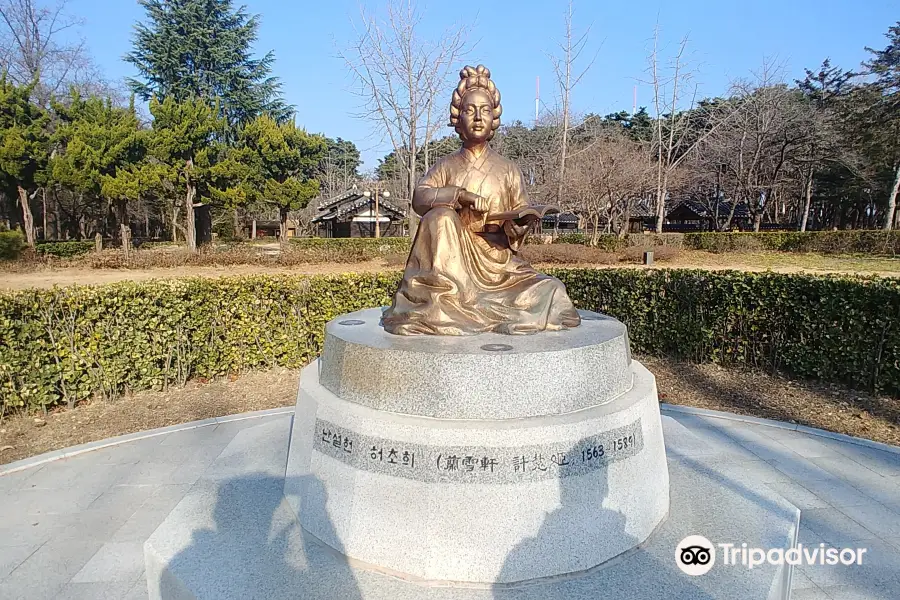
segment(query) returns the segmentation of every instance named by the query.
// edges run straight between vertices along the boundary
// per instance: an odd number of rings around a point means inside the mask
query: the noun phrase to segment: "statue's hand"
[[[542,219],[536,215],[529,214],[513,221],[518,226],[528,228],[534,223]]]
[[[490,203],[488,199],[467,190],[462,190],[459,195],[458,199],[461,205],[473,208],[476,212],[487,213],[489,209]]]

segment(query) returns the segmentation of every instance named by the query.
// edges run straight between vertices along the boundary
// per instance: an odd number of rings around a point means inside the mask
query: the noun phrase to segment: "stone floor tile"
[[[41,544],[32,544],[28,545],[7,546],[0,548],[0,582],[35,552],[39,548]]]
[[[707,416],[673,412],[666,415],[671,417],[686,427],[691,428],[701,427],[710,428],[722,428],[743,426],[742,422],[731,419],[724,419]]]
[[[833,544],[836,549],[851,548],[866,548],[861,564],[844,565],[840,564],[835,565],[821,564],[809,565],[805,564],[800,567],[803,573],[819,587],[825,589],[836,586],[843,586],[873,589],[882,589],[888,585],[900,590],[900,555],[894,547],[880,540],[868,540],[847,544]]]
[[[805,434],[800,437],[786,437],[779,440],[780,443],[800,455],[806,458],[841,458],[844,456],[823,442],[821,438]]]
[[[131,518],[126,521],[109,536],[109,541],[114,542],[143,542],[153,533],[168,515],[172,509],[140,509],[133,514]]]
[[[812,588],[793,589],[790,596],[791,600],[837,600],[836,598],[820,588],[815,586],[811,587]]]
[[[181,465],[187,457],[183,456],[181,461],[176,462],[166,461],[160,461],[150,458],[137,464],[120,478],[116,483],[117,486],[126,486],[135,485],[139,486],[148,485],[163,485],[170,484],[172,479],[172,475]]]
[[[4,600],[56,600],[61,589],[65,584],[55,579],[43,579],[39,577],[31,581],[23,583],[18,581],[14,582],[0,581],[0,597]]]
[[[800,528],[799,529],[797,541],[804,546],[817,546],[821,543],[825,542],[824,538],[819,534],[810,529],[801,522]],[[802,518],[802,511],[801,512],[801,520]]]
[[[765,460],[780,460],[785,462],[789,462],[801,458],[797,454],[782,444],[777,440],[769,438],[764,440],[753,442],[742,442],[741,445],[760,459]]]
[[[35,489],[56,490],[70,488],[76,484],[80,487],[92,486],[104,489],[109,487],[126,472],[133,463],[110,463],[98,460],[96,453],[89,453],[75,457],[56,461],[46,465],[26,481],[21,489]]]
[[[888,476],[893,477],[900,476],[900,454],[895,454],[882,451],[867,447],[844,443],[832,445],[836,450],[855,461],[883,476]]]
[[[834,508],[824,508],[801,511],[801,532],[806,529],[821,537],[824,542],[836,547],[855,547],[857,542],[873,540],[877,539],[877,535],[850,518],[844,513]]]
[[[140,542],[111,542],[103,545],[97,552],[72,579],[72,583],[109,582],[113,581],[133,583],[144,570],[144,560],[143,541]]]
[[[19,490],[28,479],[34,476],[44,468],[44,465],[0,476],[0,495],[13,492]]]
[[[149,498],[159,491],[165,485],[133,485],[125,486],[116,484],[109,489],[96,499],[88,506],[87,510],[101,510],[112,511],[116,510],[135,511]]]
[[[763,484],[777,482],[789,482],[790,478],[767,462],[762,460],[756,460],[751,456],[741,459],[735,456],[722,459],[712,459],[704,461],[704,465],[723,475],[738,481],[753,481]]]
[[[770,436],[766,435],[767,430],[771,428],[760,426],[756,426],[749,424],[743,424],[740,426],[736,426],[722,429],[721,431],[733,439],[743,444],[750,443],[768,443],[774,441]]]
[[[724,430],[705,427],[695,427],[688,430],[718,454],[724,455],[745,456],[748,451],[738,441],[731,437]]]
[[[802,485],[808,481],[834,480],[835,476],[831,473],[823,469],[808,459],[800,457],[789,460],[782,460],[778,459],[769,461],[773,466],[796,482]]]
[[[842,508],[865,505],[873,502],[873,499],[858,488],[853,486],[847,481],[840,479],[832,480],[812,480],[801,482],[801,485],[812,492],[832,506],[836,508]]]
[[[29,592],[33,591],[36,597],[53,593],[70,580],[94,555],[103,545],[99,542],[88,540],[51,540],[41,546],[5,578],[2,582],[6,586],[6,591],[20,590]],[[8,598],[0,593],[0,598]]]
[[[900,538],[900,513],[879,503],[872,502],[864,505],[849,507],[841,509],[847,516],[868,529],[880,537],[895,538]]]
[[[121,600],[127,596],[135,583],[131,581],[126,581],[122,582],[96,582],[68,583],[60,589],[57,596],[58,600]]]
[[[181,447],[197,447],[212,443],[217,445],[222,444],[222,433],[216,434],[216,430],[219,425],[213,424],[172,433],[166,435],[160,444],[161,448],[170,446]]]
[[[873,583],[873,584],[856,583],[852,585],[832,586],[822,588],[824,592],[831,598],[835,600],[896,600],[898,594],[896,588]],[[791,600],[796,600],[793,595]]]
[[[872,482],[889,484],[893,483],[890,479],[847,457],[842,455],[832,457],[811,458],[813,462],[828,471],[834,473],[856,485],[857,484],[866,485]]]
[[[0,549],[11,546],[39,546],[46,542],[63,528],[64,515],[27,515],[16,519],[8,518],[4,514],[4,521],[0,528]]]
[[[97,461],[113,464],[118,463],[134,463],[145,459],[152,456],[154,451],[158,449],[165,436],[153,436],[134,441],[122,443],[92,451],[81,456],[93,455]]]
[[[802,510],[821,508],[827,508],[830,506],[825,500],[806,488],[790,481],[785,482],[770,482],[765,484],[771,489]]]
[[[55,490],[51,493],[44,489],[25,489],[3,495],[3,515],[5,520],[25,520],[32,515],[65,514],[77,513],[84,510],[106,490],[103,486],[90,485],[86,487],[76,485],[70,488]]]
[[[791,586],[792,594],[796,594],[797,590],[801,590],[813,588],[816,588],[815,584],[804,574],[795,568],[792,574],[792,584]]]
[[[148,600],[149,595],[147,581],[143,576],[134,584],[128,593],[124,596],[123,600]]]
[[[136,509],[126,504],[122,506],[110,508],[90,508],[75,514],[61,515],[57,532],[53,535],[53,539],[68,539],[72,540],[87,539],[103,542],[109,541],[111,537],[134,513]]]

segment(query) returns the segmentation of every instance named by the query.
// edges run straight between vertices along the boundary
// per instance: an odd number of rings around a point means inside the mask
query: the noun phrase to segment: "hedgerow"
[[[17,260],[26,246],[24,235],[20,231],[14,230],[9,231],[0,231],[0,260]]]
[[[635,246],[647,247],[666,246],[713,252],[768,251],[795,252],[811,252],[827,254],[872,254],[893,256],[900,255],[900,231],[850,230],[839,231],[787,232],[712,232],[645,234],[630,234],[621,239],[614,235],[604,234],[599,236],[597,246],[607,251],[616,251]],[[590,244],[591,235],[574,233],[559,235],[553,243]]]
[[[59,258],[69,258],[89,253],[93,251],[96,246],[94,241],[58,241],[56,242],[38,242],[35,247],[36,252],[41,255],[48,256],[53,256]]]
[[[113,397],[130,390],[161,388],[197,377],[210,378],[261,367],[282,366],[296,369],[312,360],[321,351],[324,323],[342,313],[388,304],[401,276],[397,272],[372,275],[351,274],[332,277],[260,276],[213,279],[194,278],[0,293],[0,410],[73,403],[97,395]],[[607,270],[575,269],[552,272],[563,280],[577,306],[611,314],[627,323],[634,351],[723,364],[738,363],[898,395],[900,391],[900,280],[891,279],[683,270]]]

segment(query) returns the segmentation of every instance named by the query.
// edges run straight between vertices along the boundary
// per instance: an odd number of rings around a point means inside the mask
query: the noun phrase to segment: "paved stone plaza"
[[[273,436],[287,440],[292,409],[282,409],[261,415],[205,421],[200,427],[168,432],[37,465],[0,476],[0,598],[38,600],[44,598],[127,599],[148,597],[144,572],[144,542],[193,486],[227,481],[240,473],[230,471],[226,448],[240,431],[265,423]],[[763,484],[802,509],[799,541],[805,545],[869,548],[862,566],[802,566],[794,568],[793,599],[819,599],[896,598],[900,583],[900,454],[799,431],[790,426],[688,413],[667,407],[663,410],[718,453],[702,463],[721,480],[749,488]],[[286,461],[287,443],[282,443],[283,455],[255,457],[261,470]],[[669,463],[692,459],[670,451]],[[21,466],[15,464],[0,467],[0,473]]]

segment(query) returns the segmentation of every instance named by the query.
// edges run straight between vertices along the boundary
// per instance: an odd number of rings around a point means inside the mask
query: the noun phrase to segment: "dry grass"
[[[712,364],[695,365],[663,358],[641,357],[641,361],[657,376],[661,402],[729,412],[789,422],[900,446],[900,401],[875,395],[834,385],[792,380],[780,376],[737,368],[725,368]]]
[[[654,262],[669,262],[675,260],[680,256],[682,251],[679,248],[671,246],[659,246],[652,249],[654,256]],[[623,254],[622,262],[637,263],[643,263],[643,255],[647,248],[638,246],[633,246],[626,249]]]
[[[37,426],[33,415],[20,414],[8,417],[0,422],[0,465],[53,450],[134,432],[214,417],[291,405],[296,399],[298,375],[294,370],[278,369],[269,371],[248,373],[240,377],[206,383],[198,381],[190,382],[187,386],[165,392],[142,392],[113,401],[99,400],[82,404],[70,410],[60,408],[40,418],[46,424]]]
[[[606,252],[598,248],[574,244],[547,244],[545,245],[527,245],[522,248],[520,254],[523,259],[534,264],[570,265],[577,264],[612,265],[619,262],[619,256],[613,253]]]
[[[40,418],[47,423],[37,426],[32,415],[19,414],[0,421],[0,464],[61,448],[133,432],[217,416],[292,405],[296,397],[298,372],[284,369],[248,373],[238,378],[208,382],[192,382],[188,386],[166,392],[144,392],[114,401],[97,401],[79,406],[72,410],[60,409]],[[759,372],[723,368],[713,365],[696,365],[649,357],[640,358],[656,376],[662,402],[710,409],[792,422],[900,446],[900,404],[896,401],[838,387],[791,380]]]
[[[215,265],[215,256],[197,259],[211,264],[180,264],[187,260],[179,255],[172,258],[172,266],[147,268],[96,268],[64,262],[0,263],[0,289],[46,288],[55,285],[88,284],[93,285],[125,280],[141,281],[149,279],[194,276],[213,277],[228,275],[273,274],[277,273],[310,275],[355,272],[368,273],[403,269],[406,253],[392,252],[379,257],[352,263],[342,262],[299,262],[299,255],[296,264],[284,265],[268,258],[261,258],[250,264]],[[717,270],[728,269],[790,273],[837,273],[900,277],[900,258],[806,254],[802,253],[750,252],[723,254],[655,247],[655,268],[695,268]],[[524,248],[523,257],[540,269],[551,267],[577,267],[612,268],[622,265],[622,255],[604,252],[599,249],[576,245],[557,244],[553,245],[529,245]],[[641,246],[626,251],[633,262],[629,266],[644,268],[640,263]],[[256,246],[256,252],[261,255],[277,252],[277,244]],[[179,250],[162,247],[147,252],[179,254]],[[307,260],[312,254],[300,252]]]

